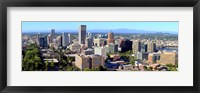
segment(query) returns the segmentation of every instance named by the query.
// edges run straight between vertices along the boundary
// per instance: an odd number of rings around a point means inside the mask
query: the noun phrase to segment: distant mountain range
[[[141,30],[133,29],[119,28],[121,29],[109,30],[98,29],[94,30],[87,30],[87,32],[96,33],[107,33],[111,31],[114,33],[127,33],[125,34],[130,33],[131,33],[135,34],[133,33],[137,34],[152,33],[167,33],[174,34],[178,34],[178,32],[166,31],[153,31]],[[57,33],[66,32],[70,32],[75,33],[73,32],[78,32],[78,30],[56,30]],[[51,32],[49,31],[37,31],[40,33],[47,32]],[[24,33],[29,33],[30,32],[30,33],[34,31],[24,31],[26,32]]]

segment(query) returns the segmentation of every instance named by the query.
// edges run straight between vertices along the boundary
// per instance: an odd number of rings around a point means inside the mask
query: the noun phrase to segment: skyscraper
[[[57,39],[57,44],[60,46],[62,46],[62,36],[58,36]]]
[[[52,44],[52,38],[51,40],[52,37],[50,33],[47,37],[47,43],[49,46],[51,42]]]
[[[51,29],[51,35],[54,36],[55,34],[55,29]]]
[[[50,31],[51,37],[51,42],[52,44],[54,37],[55,39],[55,29],[51,29],[51,33]]]
[[[43,37],[40,37],[39,40],[40,44],[38,45],[42,48],[48,47],[47,44],[47,36]]]
[[[108,35],[107,44],[113,43],[114,45],[115,42],[114,37],[114,33],[113,32],[109,32]]]
[[[155,52],[156,50],[156,44],[152,41],[148,41],[147,48],[147,52]]]
[[[85,44],[86,34],[86,25],[81,25],[79,29],[79,44]]]
[[[87,37],[85,41],[85,45],[89,48],[92,48],[93,42],[93,38],[91,37]]]
[[[37,36],[37,45],[39,45],[40,41],[40,33],[38,33]]]
[[[69,45],[69,38],[67,33],[63,32],[62,35],[62,43],[63,47],[65,47]]]
[[[141,51],[141,44],[140,40],[133,40],[132,43],[133,41],[132,46],[133,54],[137,54],[136,53]]]
[[[132,41],[128,40],[129,39],[125,39],[121,41],[120,42],[120,46],[118,47],[121,47],[121,52],[125,52],[131,50],[132,50],[132,44],[133,46]],[[118,43],[118,45],[119,45],[119,44]]]
[[[72,43],[72,40],[73,38],[71,34],[68,34],[69,39],[69,43]]]
[[[40,37],[39,40],[40,43],[39,44],[40,48],[44,48],[44,38],[42,37]]]

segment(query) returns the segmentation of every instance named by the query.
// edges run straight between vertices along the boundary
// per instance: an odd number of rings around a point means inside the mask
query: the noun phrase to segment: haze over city
[[[108,31],[106,30],[112,30],[112,32],[117,33],[122,33],[121,30],[124,30],[123,33],[150,33],[161,32],[165,33],[178,34],[178,22],[36,22],[32,21],[28,22],[24,21],[23,23],[22,21],[22,31],[23,33],[38,32],[49,32],[50,29],[56,29],[57,32],[77,32],[77,27],[81,25],[87,25],[87,31],[92,32],[102,32],[104,33]]]

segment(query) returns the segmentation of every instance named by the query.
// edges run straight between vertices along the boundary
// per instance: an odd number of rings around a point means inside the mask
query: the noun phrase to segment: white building
[[[106,52],[106,48],[104,47],[95,47],[94,50],[94,54],[98,54],[102,56],[102,58],[103,56],[105,60],[107,57]]]

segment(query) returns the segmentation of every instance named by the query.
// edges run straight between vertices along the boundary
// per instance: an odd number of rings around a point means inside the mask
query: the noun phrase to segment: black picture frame
[[[55,93],[53,92],[60,93],[67,93],[65,92],[72,93],[79,93],[86,92],[90,93],[95,92],[113,92],[118,93],[122,92],[129,93],[169,93],[167,92],[174,93],[199,93],[200,91],[200,79],[199,77],[200,73],[199,69],[200,65],[199,60],[199,43],[200,27],[200,0],[1,0],[0,3],[0,37],[0,91],[3,93],[36,93],[34,92],[43,93]],[[54,86],[50,87],[46,86],[39,87],[39,86],[35,87],[25,86],[7,86],[7,31],[7,7],[69,7],[67,6],[76,7],[86,7],[90,6],[91,7],[193,7],[193,34],[193,45],[194,54],[193,59],[193,82],[194,86],[169,86],[171,87],[163,86],[145,86],[141,87],[137,86],[129,87],[131,86],[100,86],[102,87],[95,86],[91,86],[85,87],[81,86],[73,87],[62,87]]]

